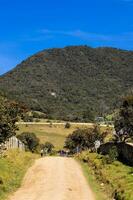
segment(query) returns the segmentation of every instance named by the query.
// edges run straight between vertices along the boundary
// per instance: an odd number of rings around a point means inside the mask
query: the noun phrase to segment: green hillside
[[[132,89],[133,83],[133,51],[127,51],[110,48],[92,48],[85,46],[74,46],[72,47],[67,47],[60,49],[49,49],[36,54],[24,61],[11,71],[0,77],[0,89],[7,93],[9,96],[27,104],[31,109],[43,111],[47,114],[47,117],[71,120],[84,120],[87,118],[93,119],[93,113],[100,115],[108,112],[116,106],[116,103],[120,97]]]

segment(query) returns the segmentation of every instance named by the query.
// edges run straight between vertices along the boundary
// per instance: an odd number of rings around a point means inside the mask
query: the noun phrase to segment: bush
[[[103,157],[102,162],[104,164],[110,164],[117,160],[118,156],[118,154],[117,147],[113,146],[109,151],[109,154]]]
[[[41,145],[43,150],[44,150],[44,152],[48,153],[52,153],[53,149],[54,149],[54,145],[53,144],[49,142],[45,142],[45,144],[43,145]]]
[[[97,126],[92,127],[94,128],[78,129],[71,134],[67,136],[65,143],[65,147],[69,149],[70,151],[74,153],[75,152],[80,151],[91,148],[94,148],[94,142],[97,140],[101,141],[102,143],[107,134],[107,132],[102,133],[100,132],[100,128]]]
[[[33,118],[41,119],[46,118],[46,115],[43,113],[38,112],[34,111],[32,111],[32,114]]]
[[[68,129],[71,127],[71,124],[67,122],[65,125],[65,128]]]
[[[117,160],[118,156],[117,146],[116,148],[115,146],[111,148],[109,152],[109,158],[113,161]]]
[[[39,144],[39,140],[34,133],[26,132],[21,133],[23,134],[18,135],[18,139],[22,141],[25,145],[27,149],[28,150],[32,152],[35,152],[33,151],[37,150],[37,148]]]
[[[23,121],[26,122],[33,122],[33,116],[30,116],[26,114],[23,118]]]
[[[35,122],[40,122],[40,119],[35,119]]]

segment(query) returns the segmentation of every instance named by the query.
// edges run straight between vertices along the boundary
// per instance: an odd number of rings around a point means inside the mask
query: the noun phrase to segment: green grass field
[[[116,161],[111,164],[103,164],[102,160],[104,159],[104,156],[99,155],[94,153],[83,152],[79,157],[79,158],[82,162],[83,160],[86,161],[86,166],[85,170],[87,174],[88,169],[94,177],[95,176],[96,179],[99,184],[103,183],[102,185],[103,192],[108,194],[109,195],[109,199],[112,198],[113,198],[112,195],[116,190],[117,196],[118,194],[117,199],[124,200],[133,200],[133,176],[133,168],[129,166],[125,165],[118,161]]]
[[[7,199],[8,195],[15,191],[16,189],[20,187],[21,183],[22,180],[25,173],[32,163],[33,163],[34,159],[38,157],[36,154],[32,154],[27,152],[20,152],[16,150],[9,150],[11,151],[7,152],[7,156],[4,158],[0,158],[0,200],[4,200]]]

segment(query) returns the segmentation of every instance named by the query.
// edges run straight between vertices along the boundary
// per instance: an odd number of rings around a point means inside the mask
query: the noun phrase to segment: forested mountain
[[[37,53],[24,61],[11,71],[0,77],[0,89],[7,93],[11,97],[23,102],[34,110],[40,110],[46,113],[49,117],[76,120],[76,119],[81,120],[87,118],[91,118],[92,113],[102,114],[108,112],[115,107],[120,96],[131,90],[133,85],[133,51],[127,51],[110,48],[92,48],[85,46],[70,46],[70,47],[50,49]]]

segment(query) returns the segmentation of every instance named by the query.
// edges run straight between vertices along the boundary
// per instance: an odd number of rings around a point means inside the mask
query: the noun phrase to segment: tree
[[[46,149],[47,153],[51,153],[54,147],[54,145],[53,144],[49,142],[45,142],[45,143],[46,144],[42,145],[42,150],[43,148],[45,152]]]
[[[39,140],[35,134],[33,133],[27,132],[23,132],[23,133],[17,136],[19,140],[21,140],[25,145],[29,151],[34,152],[37,148],[39,144]]]
[[[0,143],[2,143],[4,142],[9,138],[14,135],[15,135],[15,131],[17,130],[16,122],[17,122],[19,117],[24,115],[23,114],[25,109],[25,107],[19,104],[14,101],[10,101],[5,98],[6,97],[0,96]]]
[[[94,112],[92,108],[87,107],[85,111],[83,113],[83,121],[87,122],[90,121],[88,122],[93,122],[95,117],[94,114]]]
[[[128,138],[133,139],[133,95],[132,95],[125,97],[123,100],[123,102],[121,106],[117,117],[115,121],[115,140],[121,142],[125,142]]]
[[[79,129],[76,130],[66,138],[65,144],[65,148],[67,148],[71,150],[73,152],[77,151],[75,150],[77,149],[81,151],[87,149],[92,148],[94,147],[94,143],[96,140],[100,140],[98,141],[103,142],[105,137],[106,137],[108,133],[106,132],[101,133],[100,130],[99,126],[94,126],[93,128]]]

